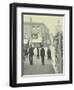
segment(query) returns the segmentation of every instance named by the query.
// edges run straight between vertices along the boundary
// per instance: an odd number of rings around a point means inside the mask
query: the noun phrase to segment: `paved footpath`
[[[28,56],[26,59],[23,63],[24,67],[23,65],[23,75],[29,75],[42,74],[54,74],[55,72],[52,65],[52,61],[48,60],[46,56],[45,59],[45,65],[42,65],[40,57],[39,60],[35,55],[33,58],[33,65],[30,65],[29,62]]]

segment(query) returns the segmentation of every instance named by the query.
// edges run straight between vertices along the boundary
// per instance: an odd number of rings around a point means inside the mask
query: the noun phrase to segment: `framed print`
[[[49,85],[60,84],[71,84],[72,82],[72,7],[70,6],[66,6],[48,5],[35,4],[19,3],[13,3],[11,4],[10,5],[10,86],[14,87],[29,86]]]

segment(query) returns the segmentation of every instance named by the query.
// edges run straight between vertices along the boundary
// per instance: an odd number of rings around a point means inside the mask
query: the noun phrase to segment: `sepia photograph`
[[[67,6],[49,5],[35,4],[17,3],[13,3],[11,4],[10,5],[10,86],[15,87],[33,86],[48,85],[63,84],[67,84],[72,83],[72,8],[71,6]]]
[[[62,14],[48,14],[50,15],[46,14],[47,15],[42,14],[38,14],[34,13],[36,14],[31,13],[27,14],[29,13],[22,13],[22,76],[25,75],[29,75],[46,74],[63,74],[63,60],[64,62],[63,57],[63,35],[64,27],[63,29],[64,25],[64,15]]]

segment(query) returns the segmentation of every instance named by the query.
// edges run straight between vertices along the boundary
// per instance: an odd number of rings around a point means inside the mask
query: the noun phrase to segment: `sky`
[[[45,15],[32,15],[28,14],[30,15],[26,14],[26,16],[24,13],[24,22],[30,22],[31,18],[33,23],[35,22],[38,23],[39,22],[40,23],[44,23],[49,30],[49,33],[54,36],[56,34],[58,25],[62,27],[60,27],[61,29],[58,30],[62,30],[63,24],[64,26],[64,16],[59,16]]]

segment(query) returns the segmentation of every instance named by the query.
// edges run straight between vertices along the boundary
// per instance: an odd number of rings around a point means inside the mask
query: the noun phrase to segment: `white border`
[[[57,9],[59,10],[49,9],[34,8],[19,7],[17,9],[17,83],[25,83],[38,82],[51,81],[49,82],[54,81],[60,81],[69,80],[69,11],[67,10],[61,10]],[[28,76],[24,77],[21,77],[21,39],[22,41],[21,35],[22,31],[21,30],[21,14],[22,12],[31,13],[45,13],[52,14],[50,13],[55,14],[65,14],[65,20],[64,35],[64,52],[65,50],[64,54],[64,58],[65,62],[64,65],[65,63],[64,68],[64,72],[65,70],[64,75],[58,74],[60,75],[53,74],[55,75],[48,75],[50,74],[46,75],[38,75],[34,76],[34,75],[31,77],[26,77]]]

